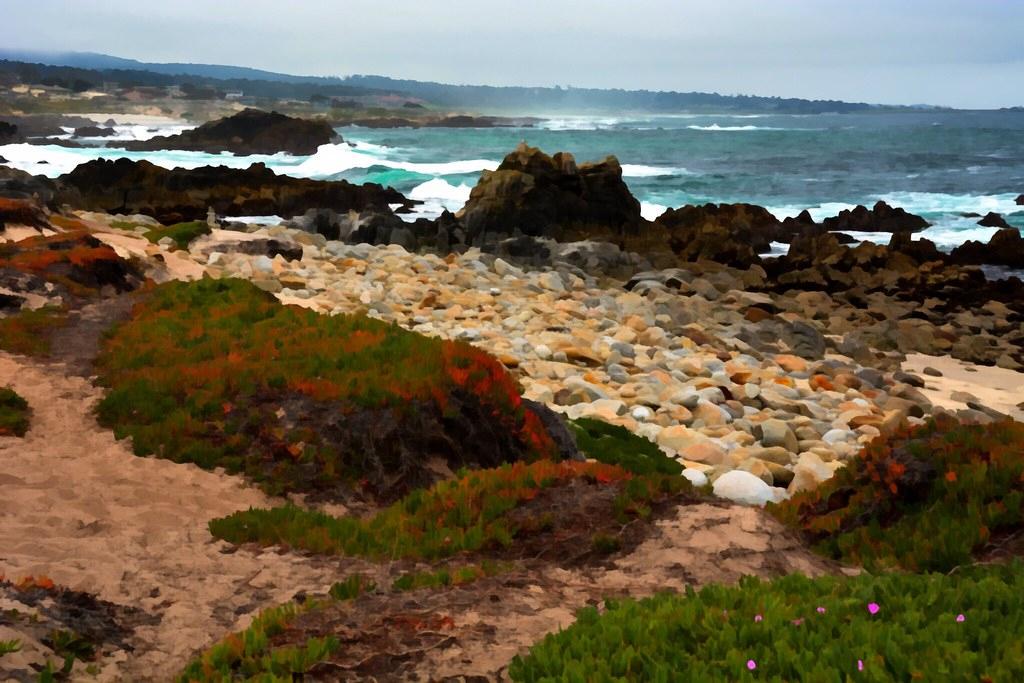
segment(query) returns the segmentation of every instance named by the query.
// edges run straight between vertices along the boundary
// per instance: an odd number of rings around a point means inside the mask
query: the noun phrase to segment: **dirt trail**
[[[274,553],[224,552],[229,546],[212,538],[206,528],[209,519],[253,506],[266,506],[274,502],[256,489],[244,486],[241,479],[163,460],[135,457],[125,442],[117,442],[111,433],[97,425],[91,412],[101,392],[82,377],[68,376],[64,364],[43,365],[0,353],[0,386],[9,384],[28,401],[33,411],[30,430],[24,439],[0,438],[0,573],[16,580],[26,575],[47,575],[60,585],[96,594],[111,602],[139,607],[161,618],[155,625],[140,626],[133,639],[136,651],[121,668],[124,680],[167,680],[195,650],[236,627],[257,609],[289,600],[299,590],[324,592],[338,574],[323,563]]]

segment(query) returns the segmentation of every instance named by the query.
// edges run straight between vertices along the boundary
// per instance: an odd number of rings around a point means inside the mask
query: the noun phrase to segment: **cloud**
[[[278,0],[160,0],[32,0],[0,0],[0,44],[10,47],[96,51],[145,60],[229,63],[303,74],[371,73],[454,82],[703,90],[885,102],[924,102],[981,107],[1024,104],[1024,3],[965,0],[862,0],[858,3],[835,0],[733,0],[726,2],[683,0],[519,0],[515,3],[480,0],[389,0],[308,0],[286,4]]]

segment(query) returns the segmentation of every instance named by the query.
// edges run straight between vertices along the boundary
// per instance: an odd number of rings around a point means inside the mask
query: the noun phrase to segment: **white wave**
[[[98,147],[66,148],[54,145],[32,145],[22,143],[0,146],[0,155],[8,159],[10,165],[33,174],[41,174],[52,177],[69,172],[78,164],[101,158],[114,159],[124,157],[132,159],[145,159],[161,167],[190,169],[208,165],[220,165],[235,168],[245,168],[256,162],[264,163],[276,172],[297,177],[322,178],[333,176],[352,169],[363,169],[377,166],[433,176],[469,174],[496,169],[499,162],[481,159],[434,163],[421,163],[390,160],[359,151],[348,143],[322,145],[311,157],[298,157],[286,154],[235,156],[229,153],[216,154],[175,150],[147,152],[129,152],[123,149]]]
[[[891,205],[901,207],[908,211],[918,214],[954,214],[971,212],[983,214],[990,212],[1008,214],[1023,210],[1015,202],[1016,194],[980,195],[936,193],[922,192],[895,192],[880,196],[880,199]]]
[[[454,208],[460,208],[468,201],[472,188],[465,183],[455,186],[440,178],[436,178],[418,185],[408,193],[409,198],[416,200],[428,200],[432,199],[458,205]]]
[[[574,117],[568,117],[548,119],[538,123],[537,127],[544,130],[561,131],[574,131],[597,130],[614,126],[620,123],[621,119],[613,117],[576,116]]]
[[[294,165],[296,158],[284,154],[268,155],[234,156],[229,153],[215,154],[172,150],[156,152],[129,152],[122,149],[97,147],[67,148],[54,145],[34,145],[21,143],[0,146],[0,155],[8,159],[9,165],[30,173],[54,177],[71,171],[79,164],[102,158],[107,159],[128,158],[138,160],[144,159],[164,168],[180,168],[191,169],[203,166],[226,166],[234,168],[245,168],[253,163],[262,162],[280,172]]]
[[[683,167],[663,167],[643,165],[627,164],[622,164],[623,177],[645,178],[648,177],[660,177],[685,175],[697,175],[697,174]]]
[[[722,126],[718,124],[712,124],[708,125],[690,125],[685,128],[692,130],[705,131],[770,131],[793,130],[800,130],[802,129],[782,128],[750,125],[730,126]]]
[[[843,210],[853,209],[856,205],[852,204],[836,202],[828,202],[815,206],[791,205],[793,204],[770,207],[766,207],[768,211],[774,215],[780,221],[791,217],[795,217],[805,209],[809,212],[813,220],[820,222],[825,218],[834,216]]]
[[[362,152],[348,143],[320,145],[316,153],[296,165],[289,164],[282,167],[282,172],[301,177],[326,177],[352,169],[378,166],[434,176],[476,173],[486,170],[495,170],[500,162],[481,159],[434,163],[424,163],[390,160]]]
[[[661,216],[669,207],[660,204],[640,201],[641,208],[640,212],[642,217],[647,220],[652,221]]]

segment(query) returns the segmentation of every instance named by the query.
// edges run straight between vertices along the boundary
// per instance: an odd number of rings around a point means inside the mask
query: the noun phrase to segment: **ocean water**
[[[947,249],[968,239],[987,239],[995,231],[959,214],[999,212],[1014,226],[1024,228],[1024,208],[1013,203],[1024,190],[1024,112],[920,112],[827,115],[686,115],[647,117],[578,116],[553,119],[533,128],[459,129],[338,129],[346,143],[322,146],[314,156],[298,157],[282,154],[239,157],[179,151],[130,153],[108,148],[69,149],[56,146],[0,145],[0,154],[22,170],[56,176],[91,158],[123,156],[148,159],[163,166],[193,167],[211,163],[243,167],[260,160],[278,172],[304,177],[384,183],[424,203],[414,216],[431,216],[461,207],[483,170],[494,168],[521,140],[549,152],[570,151],[581,162],[616,154],[623,166],[625,180],[649,219],[668,208],[690,203],[745,201],[766,206],[781,219],[807,209],[818,220],[859,203],[870,205],[881,199],[923,216],[934,225],[922,234]],[[137,126],[118,127],[118,139],[130,139],[157,134]]]

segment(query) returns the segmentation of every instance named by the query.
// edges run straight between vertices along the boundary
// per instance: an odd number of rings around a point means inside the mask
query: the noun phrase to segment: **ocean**
[[[278,172],[305,177],[382,183],[424,203],[411,218],[460,209],[483,170],[494,168],[522,140],[549,153],[569,150],[580,163],[614,154],[622,162],[626,184],[641,202],[645,217],[653,219],[668,207],[707,202],[748,202],[763,205],[781,219],[807,209],[818,220],[859,203],[869,205],[880,199],[922,216],[934,225],[922,234],[946,250],[968,239],[987,239],[996,231],[960,214],[998,212],[1012,225],[1024,229],[1024,208],[1013,200],[1024,191],[1024,112],[919,112],[907,113],[773,115],[582,116],[553,118],[533,128],[455,129],[390,129],[338,128],[346,143],[322,146],[315,155],[300,158],[284,154],[239,157],[179,151],[126,152],[97,145],[117,143],[109,138],[87,141],[98,146],[81,149],[23,144],[0,146],[0,154],[17,168],[54,177],[91,158],[126,156],[168,166],[192,167],[209,164],[243,167],[260,160]],[[138,125],[117,126],[120,139],[135,139],[181,131],[181,126],[160,127],[157,131]]]

